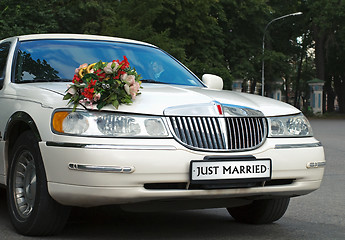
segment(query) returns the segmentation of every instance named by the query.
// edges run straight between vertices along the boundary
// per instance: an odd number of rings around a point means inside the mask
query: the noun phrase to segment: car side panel
[[[27,129],[31,129],[36,135],[38,140],[40,140],[41,136],[40,132],[48,133],[50,130],[50,122],[46,120],[50,118],[51,114],[51,110],[42,108],[41,104],[34,102],[28,101],[24,99],[18,99],[12,95],[2,94],[0,97],[2,106],[6,106],[1,109],[0,127],[0,131],[2,135],[2,139],[0,141],[0,184],[6,184],[6,178],[7,174],[8,162],[10,138],[12,138],[11,141],[15,141],[15,140],[12,134],[13,132],[22,131],[17,127],[21,124],[25,124],[27,127]],[[44,137],[47,138],[47,134],[44,134]],[[40,125],[40,129],[36,128]]]

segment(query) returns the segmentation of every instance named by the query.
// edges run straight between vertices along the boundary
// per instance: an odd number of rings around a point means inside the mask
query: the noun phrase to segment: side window
[[[0,79],[3,79],[5,75],[5,70],[7,59],[7,58],[9,51],[11,43],[7,42],[0,44]]]

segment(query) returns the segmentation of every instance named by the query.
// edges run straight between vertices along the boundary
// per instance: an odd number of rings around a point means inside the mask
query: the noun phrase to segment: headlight
[[[74,112],[62,110],[60,111],[55,111],[52,118],[52,128],[55,133],[76,135],[83,136],[110,137],[165,137],[169,136],[162,118],[155,116],[129,115],[131,114],[107,112],[78,111]]]
[[[279,117],[272,117],[268,118],[269,130],[268,138],[269,137],[304,137],[311,136],[313,135],[311,126],[309,122],[306,117],[302,114],[298,114],[300,115],[289,116]]]

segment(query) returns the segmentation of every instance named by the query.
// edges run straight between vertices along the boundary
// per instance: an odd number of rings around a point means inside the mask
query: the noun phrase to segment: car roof
[[[115,37],[107,36],[94,35],[80,34],[58,34],[54,33],[56,34],[34,34],[17,36],[14,38],[16,38],[20,41],[34,40],[49,39],[67,39],[88,40],[96,40],[113,41],[118,42],[131,43],[145,45],[153,47],[155,47],[154,45],[147,43],[135,40],[128,39]]]

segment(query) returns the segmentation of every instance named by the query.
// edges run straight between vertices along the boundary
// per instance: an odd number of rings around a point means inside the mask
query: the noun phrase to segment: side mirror
[[[218,90],[222,90],[223,88],[223,79],[220,77],[216,75],[210,74],[205,74],[202,76],[202,80],[203,82],[208,88]]]
[[[4,78],[0,78],[0,90],[3,88]]]

